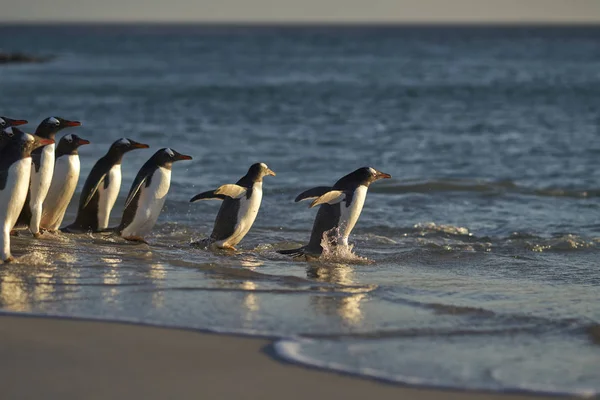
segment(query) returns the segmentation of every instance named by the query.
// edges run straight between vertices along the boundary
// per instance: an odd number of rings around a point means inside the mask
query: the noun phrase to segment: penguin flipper
[[[231,199],[235,199],[240,198],[247,193],[247,188],[236,184],[226,184],[219,187],[215,192],[216,195],[223,195],[233,198]]]
[[[332,187],[324,186],[318,186],[320,187],[315,187],[307,190],[301,193],[295,198],[295,202],[297,202],[309,199],[317,198],[328,192],[332,190]]]
[[[341,202],[346,199],[346,194],[344,191],[336,190],[332,190],[322,195],[313,201],[309,207],[310,208],[314,207],[321,204],[328,204],[333,205]]]
[[[148,177],[146,174],[143,178],[139,179],[139,175],[133,183],[127,198],[125,204],[124,208],[126,209],[133,200],[143,185],[146,181]]]
[[[228,197],[222,194],[218,194],[214,193],[217,191],[213,190],[211,191],[207,191],[196,195],[190,199],[190,202],[194,202],[204,200],[223,200],[227,198]]]
[[[8,177],[8,169],[3,169],[1,170],[0,171],[0,190],[4,190],[4,189],[6,186],[7,181]]]
[[[103,183],[107,176],[105,172],[97,182],[95,186],[90,190],[81,208],[85,208],[89,203],[95,194],[98,190],[101,184],[103,184]]]

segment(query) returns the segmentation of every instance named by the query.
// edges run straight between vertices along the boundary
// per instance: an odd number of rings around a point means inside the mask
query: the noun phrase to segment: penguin
[[[47,195],[43,205],[43,211],[40,225],[42,230],[47,230],[53,232],[59,228],[77,185],[80,172],[80,161],[78,151],[79,146],[90,144],[90,142],[73,134],[68,134],[61,139],[56,147],[54,172],[51,184]]]
[[[8,142],[10,138],[7,133],[4,132],[5,129],[10,127],[23,125],[29,122],[26,120],[17,120],[6,117],[0,116],[0,152]]]
[[[262,189],[263,177],[268,175],[273,176],[277,175],[265,163],[255,163],[249,169],[246,175],[241,178],[236,184],[227,184],[219,187],[218,189],[201,193],[193,197],[189,202],[214,199],[223,201],[218,213],[209,241],[215,244],[218,248],[234,250],[236,245],[241,241],[248,232],[253,224],[260,208],[262,197]]]
[[[15,224],[26,199],[32,166],[31,157],[31,152],[39,147],[54,144],[54,139],[43,138],[25,133],[14,127],[9,127],[3,132],[10,138],[1,153],[0,162],[0,220],[2,227],[0,234],[2,245],[0,252],[1,261],[8,262],[12,260],[10,248],[10,232]]]
[[[98,232],[107,229],[111,211],[119,194],[121,183],[121,165],[124,154],[135,149],[149,148],[148,144],[142,144],[126,138],[121,138],[113,143],[106,155],[99,159],[93,167],[86,180],[79,200],[79,204],[75,222],[63,229],[63,231],[72,233],[85,232]]]
[[[55,145],[51,144],[33,151],[31,155],[33,166],[31,173],[30,186],[26,203],[19,217],[18,224],[23,224],[28,225],[31,232],[35,237],[39,237],[40,233],[39,229],[42,215],[43,204],[51,184],[53,174],[55,153]],[[41,122],[36,130],[35,135],[47,139],[53,139],[58,132],[67,127],[76,127],[82,124],[78,121],[71,121],[58,117],[48,117]]]
[[[144,236],[148,234],[154,226],[163,207],[170,185],[172,164],[177,161],[186,160],[192,160],[191,156],[181,154],[171,148],[164,148],[157,151],[140,169],[132,185],[126,200],[121,222],[117,230],[126,240],[143,241]]]
[[[310,203],[310,208],[321,205],[314,222],[310,239],[308,245],[296,249],[286,250],[279,250],[278,253],[296,257],[305,255],[312,256],[320,256],[323,250],[321,242],[325,233],[329,242],[334,245],[348,245],[348,238],[358,219],[362,210],[370,184],[381,179],[390,179],[391,175],[378,171],[371,167],[362,167],[338,180],[332,187],[322,186],[306,190],[296,197],[295,202],[311,199],[315,199]]]

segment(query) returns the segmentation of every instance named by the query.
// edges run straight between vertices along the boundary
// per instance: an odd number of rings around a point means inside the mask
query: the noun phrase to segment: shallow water
[[[291,360],[409,383],[449,387],[589,394],[600,393],[600,271],[600,187],[598,115],[600,104],[600,28],[275,28],[74,26],[70,27],[0,27],[0,48],[58,56],[48,64],[0,67],[0,114],[37,122],[51,114],[84,121],[76,133],[94,143],[81,149],[82,178],[115,139],[124,136],[150,144],[152,148],[125,155],[122,188],[111,222],[117,225],[127,191],[138,169],[157,148],[168,146],[194,157],[193,161],[174,164],[171,190],[159,222],[145,244],[132,244],[106,235],[48,235],[37,242],[23,234],[12,243],[19,262],[0,268],[0,306],[6,311],[112,319],[286,337],[276,348]],[[329,184],[364,164],[394,175],[392,179],[373,184],[351,240],[354,252],[333,253],[318,263],[299,262],[279,255],[273,250],[307,242],[316,211],[292,199],[305,188]],[[278,175],[265,178],[263,204],[256,223],[236,253],[205,251],[188,244],[209,234],[218,209],[218,202],[188,203],[193,194],[237,181],[253,162],[266,162]],[[74,220],[72,206],[64,223]]]

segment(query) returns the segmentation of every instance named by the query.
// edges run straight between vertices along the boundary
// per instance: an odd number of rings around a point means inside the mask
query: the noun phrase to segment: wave
[[[463,379],[455,379],[444,377],[434,377],[421,374],[420,368],[407,369],[408,373],[391,373],[380,369],[358,365],[354,366],[309,355],[305,348],[314,344],[327,346],[327,342],[301,338],[291,338],[276,341],[273,346],[276,355],[283,360],[309,367],[338,372],[385,382],[420,387],[431,387],[441,389],[480,390],[497,392],[569,396],[576,396],[586,398],[597,396],[600,390],[593,388],[573,388],[566,384],[564,388],[553,384],[543,384],[516,382],[508,383],[496,378],[495,371],[491,371],[492,382],[484,381],[465,385]]]
[[[600,197],[600,188],[578,189],[562,188],[558,187],[536,188],[524,186],[518,184],[511,180],[491,181],[472,179],[434,179],[432,180],[420,180],[400,182],[396,181],[386,182],[379,185],[375,185],[371,189],[374,193],[393,194],[420,193],[451,192],[468,192],[481,193],[491,195],[502,195],[508,193],[512,193],[535,196],[552,197],[562,197],[583,198]]]

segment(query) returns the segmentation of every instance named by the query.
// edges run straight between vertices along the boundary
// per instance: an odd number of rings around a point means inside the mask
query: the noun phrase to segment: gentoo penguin
[[[55,231],[59,228],[77,185],[80,172],[80,161],[78,151],[78,147],[91,143],[87,140],[83,139],[73,133],[65,136],[61,139],[56,147],[54,172],[50,188],[43,204],[43,209],[41,223],[41,228],[51,231]]]
[[[0,220],[2,227],[0,234],[2,241],[2,247],[0,253],[1,261],[8,262],[12,260],[10,248],[10,232],[15,224],[26,199],[32,166],[30,158],[33,150],[41,146],[50,145],[54,143],[53,139],[42,138],[25,133],[14,127],[9,127],[4,131],[10,139],[2,151],[0,158]]]
[[[323,250],[321,242],[326,231],[329,242],[333,244],[348,245],[348,238],[358,219],[362,210],[370,184],[380,179],[391,178],[391,175],[376,170],[370,167],[363,167],[341,178],[331,187],[316,187],[305,191],[296,197],[295,202],[310,199],[314,199],[310,205],[311,208],[320,205],[319,209],[314,222],[309,244],[300,248],[289,250],[280,250],[279,253],[295,256],[307,255],[312,256],[320,256]]]
[[[17,120],[6,117],[0,116],[0,152],[4,148],[5,144],[9,142],[10,136],[4,132],[5,129],[14,126],[18,126],[23,125],[29,122],[26,120]]]
[[[39,231],[43,208],[43,204],[51,184],[54,169],[55,149],[55,145],[53,144],[34,150],[31,155],[33,166],[31,173],[31,177],[30,188],[28,194],[28,198],[19,218],[18,223],[28,225],[31,232],[36,238],[40,235]],[[78,121],[71,121],[58,117],[48,117],[40,123],[36,130],[35,135],[47,139],[54,139],[56,133],[65,128],[70,127],[76,127],[82,124]]]
[[[224,200],[220,208],[209,241],[220,248],[235,250],[235,246],[241,241],[248,232],[254,222],[260,207],[262,198],[262,187],[263,177],[268,175],[275,176],[276,174],[263,163],[255,163],[249,169],[246,175],[241,178],[236,184],[226,184],[215,190],[204,192],[193,197],[190,202],[213,199]]]
[[[172,164],[177,161],[184,160],[192,160],[191,156],[181,154],[171,148],[164,148],[157,151],[140,169],[132,185],[127,198],[121,222],[117,230],[121,236],[129,240],[143,241],[144,236],[148,234],[154,226],[163,207],[170,185]]]
[[[147,148],[150,146],[125,138],[121,138],[113,143],[106,155],[99,159],[93,167],[86,180],[79,200],[79,204],[75,222],[62,230],[73,233],[82,232],[96,232],[105,230],[108,226],[111,211],[119,194],[121,183],[121,164],[124,153],[137,149]]]

